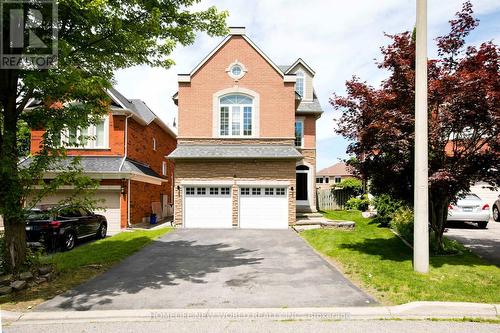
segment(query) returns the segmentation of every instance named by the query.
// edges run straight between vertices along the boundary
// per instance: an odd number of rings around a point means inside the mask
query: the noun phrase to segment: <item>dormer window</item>
[[[304,98],[305,86],[305,82],[304,73],[301,71],[295,72],[296,76],[295,91],[303,98]]]
[[[222,96],[219,101],[220,106],[219,121],[220,126],[219,131],[219,136],[230,136],[237,137],[252,136],[253,130],[252,126],[253,118],[253,99],[249,96],[238,94]]]

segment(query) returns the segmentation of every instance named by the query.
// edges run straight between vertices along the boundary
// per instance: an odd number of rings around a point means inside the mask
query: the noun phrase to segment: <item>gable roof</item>
[[[350,175],[354,176],[353,170],[352,167],[348,166],[343,162],[339,162],[329,167],[323,169],[318,172],[317,173],[318,176],[335,176]]]
[[[315,75],[315,71],[303,60],[304,59],[298,58],[292,65],[288,66],[280,66],[285,74],[290,74],[290,71],[294,68],[299,64],[300,64],[310,72],[310,74],[314,76]],[[286,67],[286,69],[284,68]]]
[[[230,27],[230,32],[204,59],[188,74],[179,74],[178,76],[179,82],[190,82],[191,76],[195,74],[203,65],[211,59],[216,52],[220,49],[234,36],[240,36],[258,53],[266,60],[268,64],[276,70],[276,72],[283,76],[284,82],[295,82],[295,74],[285,74],[282,69],[273,62],[252,40],[246,36],[244,27]]]

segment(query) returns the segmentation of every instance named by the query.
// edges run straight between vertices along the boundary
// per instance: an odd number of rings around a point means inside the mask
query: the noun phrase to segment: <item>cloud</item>
[[[348,143],[338,137],[335,149],[327,149],[334,137],[334,112],[328,102],[333,92],[343,95],[345,81],[356,75],[373,84],[378,84],[386,74],[375,66],[374,59],[380,59],[379,47],[388,43],[383,32],[391,34],[413,29],[415,19],[415,0],[386,0],[382,1],[364,0],[311,0],[307,1],[271,0],[252,1],[244,0],[229,0],[217,1],[212,0],[199,3],[193,8],[202,9],[214,5],[222,10],[226,9],[230,12],[229,25],[247,27],[247,35],[277,64],[291,64],[300,56],[316,71],[315,88],[325,112],[317,124],[318,150],[318,161],[334,163]],[[116,75],[117,87],[128,97],[142,99],[164,120],[170,124],[178,111],[170,98],[177,90],[177,74],[189,72],[220,42],[221,38],[212,38],[200,33],[193,45],[186,47],[178,47],[171,56],[177,64],[168,70],[148,68],[144,66],[118,71]],[[432,39],[447,32],[448,22],[461,7],[463,0],[429,1],[429,43],[430,55],[434,51]],[[478,42],[498,37],[498,26],[494,22],[500,22],[500,3],[496,0],[473,0],[476,15],[487,18],[491,22],[473,33],[470,40]]]

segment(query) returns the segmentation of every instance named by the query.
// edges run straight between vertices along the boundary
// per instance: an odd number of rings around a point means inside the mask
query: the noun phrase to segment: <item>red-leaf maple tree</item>
[[[429,172],[430,226],[437,240],[438,250],[442,250],[442,239],[449,205],[459,195],[468,191],[473,183],[481,180],[496,186],[500,185],[500,131],[500,89],[499,60],[500,48],[491,41],[487,41],[478,46],[466,46],[465,38],[480,23],[473,15],[472,4],[468,1],[463,4],[462,9],[450,23],[450,33],[437,39],[437,59],[428,59]],[[389,76],[377,89],[356,77],[346,82],[347,96],[334,95],[330,101],[334,108],[343,112],[338,122],[337,132],[352,142],[348,147],[347,152],[357,157],[355,167],[360,174],[370,181],[371,191],[375,194],[386,193],[411,205],[413,197],[414,135],[415,45],[414,33],[405,32],[395,35],[386,35],[392,40],[389,45],[381,48],[383,58],[378,67],[389,72]]]

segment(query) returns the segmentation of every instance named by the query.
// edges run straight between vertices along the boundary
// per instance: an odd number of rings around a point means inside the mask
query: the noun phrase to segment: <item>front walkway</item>
[[[193,230],[181,229],[164,236],[102,275],[82,285],[39,306],[38,311],[77,310],[152,309],[171,308],[244,308],[267,307],[282,308],[348,306],[363,306],[375,304],[374,300],[358,289],[320,257],[292,230]]]

